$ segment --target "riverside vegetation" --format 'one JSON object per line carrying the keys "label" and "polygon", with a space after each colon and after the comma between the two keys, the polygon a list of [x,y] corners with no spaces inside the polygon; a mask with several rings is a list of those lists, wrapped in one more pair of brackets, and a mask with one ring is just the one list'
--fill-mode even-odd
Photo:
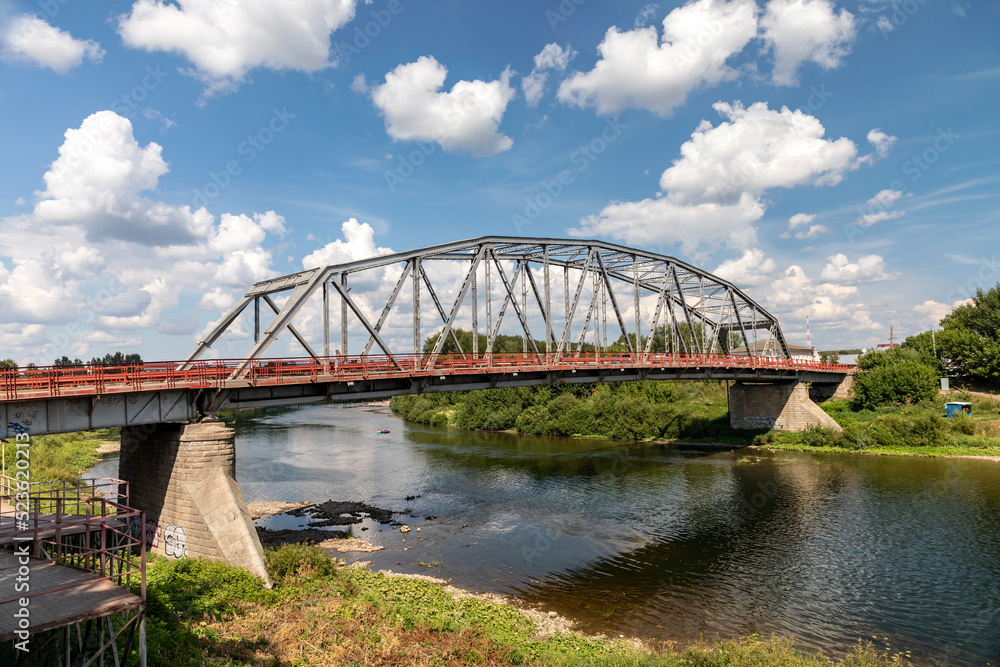
{"label": "riverside vegetation", "polygon": [[[103,429],[103,430],[42,436],[32,436],[30,440],[30,468],[32,481],[64,480],[79,479],[82,472],[92,467],[99,458],[98,448],[105,440],[117,436],[119,429]],[[16,448],[11,440],[4,449],[4,466],[10,475],[16,468]]]}
{"label": "riverside vegetation", "polygon": [[[410,421],[439,426],[450,425],[468,429],[511,430],[524,434],[610,438],[637,441],[675,441],[728,443],[736,446],[753,444],[776,449],[804,449],[940,456],[945,455],[1000,455],[1000,399],[961,391],[938,393],[938,379],[944,372],[942,359],[932,353],[921,335],[906,340],[902,347],[883,352],[872,352],[861,357],[852,399],[823,401],[819,405],[845,429],[840,433],[820,428],[797,432],[735,430],[729,426],[727,384],[719,381],[621,382],[592,385],[571,385],[497,389],[455,393],[396,396],[390,402],[391,409]],[[972,402],[973,415],[945,420],[943,403],[956,400]]]}
{"label": "riverside vegetation", "polygon": [[625,641],[583,637],[572,632],[541,636],[532,620],[514,607],[474,597],[454,597],[438,584],[336,565],[323,550],[306,545],[287,545],[265,551],[267,567],[275,581],[274,590],[265,589],[260,580],[241,569],[205,560],[154,558],[148,568],[148,624],[150,665],[319,665],[620,665],[676,667],[874,667],[906,664],[903,658],[860,643],[850,655],[838,661],[796,651],[788,640],[753,636],[739,640],[700,644],[681,649],[667,646],[652,650]]}

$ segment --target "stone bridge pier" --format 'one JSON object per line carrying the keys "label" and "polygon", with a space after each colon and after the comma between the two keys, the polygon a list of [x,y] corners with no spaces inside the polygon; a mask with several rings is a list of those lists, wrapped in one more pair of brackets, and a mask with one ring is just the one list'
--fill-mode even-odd
{"label": "stone bridge pier", "polygon": [[813,427],[830,428],[838,432],[843,431],[839,424],[811,400],[808,389],[804,383],[795,381],[783,383],[749,383],[737,382],[730,387],[729,398],[730,426],[735,429],[773,429],[791,431],[801,431]]}
{"label": "stone bridge pier", "polygon": [[235,478],[235,432],[220,421],[208,420],[195,423],[162,423],[122,428],[119,478],[129,482],[130,504],[146,513],[147,542],[156,553],[172,558],[201,557],[226,562],[246,569],[263,579],[268,587],[273,585],[264,565],[263,549],[248,512],[246,503]]}

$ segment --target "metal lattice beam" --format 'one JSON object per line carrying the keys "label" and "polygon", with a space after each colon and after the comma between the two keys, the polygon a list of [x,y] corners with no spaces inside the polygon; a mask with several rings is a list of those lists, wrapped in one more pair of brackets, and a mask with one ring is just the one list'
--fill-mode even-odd
{"label": "metal lattice beam", "polygon": [[[778,321],[738,287],[699,268],[667,256],[604,242],[543,238],[483,237],[299,272],[256,283],[193,351],[185,367],[210,350],[228,331],[238,328],[240,317],[251,303],[253,342],[235,376],[240,375],[287,331],[313,358],[319,358],[310,341],[322,342],[324,358],[330,356],[330,316],[334,298],[340,300],[341,347],[346,356],[351,337],[365,356],[378,349],[390,357],[411,347],[419,355],[426,334],[439,335],[432,351],[418,364],[430,370],[448,342],[462,356],[492,355],[501,332],[524,340],[515,348],[541,358],[543,341],[536,341],[530,331],[543,331],[545,355],[559,358],[570,350],[570,340],[590,350],[585,334],[594,323],[594,346],[617,344],[607,336],[607,320],[613,316],[621,333],[618,350],[647,355],[655,352],[654,341],[662,335],[668,349],[690,353],[727,353],[738,335],[747,356],[790,356]],[[264,332],[260,331],[260,300],[276,313]],[[463,349],[457,330],[472,330],[472,349]],[[574,321],[583,299],[590,301],[583,322]],[[485,313],[486,350],[481,350],[478,337]],[[409,280],[413,299],[398,299]],[[430,296],[432,318],[428,319],[422,291]],[[552,280],[551,271],[563,268],[563,280]],[[421,331],[438,318],[444,324]],[[634,317],[626,318],[625,305],[632,307]],[[452,277],[440,279],[437,267]],[[515,267],[511,276],[505,266],[508,261]],[[456,275],[455,262],[466,266]],[[504,317],[510,307],[516,318]]]}

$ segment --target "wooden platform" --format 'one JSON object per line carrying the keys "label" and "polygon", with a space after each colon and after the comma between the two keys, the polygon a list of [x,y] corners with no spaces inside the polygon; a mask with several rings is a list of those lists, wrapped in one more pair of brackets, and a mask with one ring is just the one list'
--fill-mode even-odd
{"label": "wooden platform", "polygon": [[[121,529],[125,527],[125,522],[113,517],[108,517],[76,515],[63,515],[59,517],[53,513],[45,513],[37,515],[37,533],[34,532],[36,524],[35,515],[31,513],[26,531],[20,531],[23,535],[41,539],[51,539],[55,537],[57,524],[61,529],[63,536],[85,533],[89,522],[91,531],[99,531],[102,525],[111,528]],[[2,513],[0,517],[0,546],[9,545],[15,542],[15,537],[18,533],[13,513]],[[0,597],[4,596],[2,590],[0,590]]]}
{"label": "wooden platform", "polygon": [[140,598],[97,574],[48,561],[31,558],[28,566],[30,591],[19,594],[15,589],[19,565],[18,557],[10,552],[0,551],[0,642],[15,639],[14,630],[18,629],[18,620],[13,614],[20,609],[18,597],[29,594],[30,630],[32,634],[65,625],[140,607],[143,603]]}

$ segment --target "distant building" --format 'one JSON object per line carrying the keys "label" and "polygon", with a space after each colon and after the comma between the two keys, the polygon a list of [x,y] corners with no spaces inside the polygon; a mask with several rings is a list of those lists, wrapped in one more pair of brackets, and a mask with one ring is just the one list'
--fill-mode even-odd
{"label": "distant building", "polygon": [[[757,341],[748,347],[744,346],[733,349],[732,354],[740,356],[749,356],[749,350],[752,350],[754,356],[775,357],[783,356],[778,345],[775,341]],[[819,362],[821,357],[815,347],[804,346],[788,342],[787,347],[792,359],[796,361]]]}
{"label": "distant building", "polygon": [[885,351],[894,348],[900,347],[900,344],[891,343],[893,344],[879,344],[874,348],[874,351]]}

